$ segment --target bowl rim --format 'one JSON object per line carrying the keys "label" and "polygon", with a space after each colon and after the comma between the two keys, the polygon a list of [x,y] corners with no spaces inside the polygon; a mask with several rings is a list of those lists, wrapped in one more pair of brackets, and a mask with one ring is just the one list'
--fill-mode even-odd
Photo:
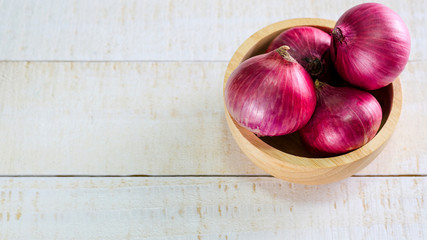
{"label": "bowl rim", "polygon": [[[233,136],[241,149],[243,145],[250,150],[252,157],[272,161],[279,165],[285,165],[294,167],[309,168],[329,168],[336,167],[355,162],[369,155],[386,143],[393,133],[398,121],[401,112],[402,104],[402,96],[400,78],[398,77],[391,83],[393,96],[389,115],[384,125],[372,140],[363,146],[350,152],[337,156],[321,158],[314,158],[298,156],[281,151],[264,142],[253,133],[237,124],[230,115],[224,101],[226,119]],[[256,32],[243,42],[235,52],[230,60],[225,73],[223,85],[223,97],[224,95],[226,83],[230,75],[246,56],[249,51],[262,39],[276,32],[280,32],[292,27],[303,26],[309,26],[321,28],[333,28],[336,22],[332,20],[317,18],[295,18],[274,23],[267,26]]]}

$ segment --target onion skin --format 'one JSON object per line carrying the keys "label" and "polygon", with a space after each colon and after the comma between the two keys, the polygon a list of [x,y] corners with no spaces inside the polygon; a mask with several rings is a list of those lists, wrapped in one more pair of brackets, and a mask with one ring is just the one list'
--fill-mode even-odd
{"label": "onion skin", "polygon": [[330,55],[331,36],[327,33],[317,28],[306,26],[308,27],[295,27],[286,30],[280,34],[272,41],[267,49],[267,52],[272,51],[283,45],[286,45],[290,47],[289,54],[308,71],[313,79],[319,79],[320,81],[327,82],[332,79],[336,79],[337,74],[334,68]]}
{"label": "onion skin", "polygon": [[402,19],[391,9],[381,4],[375,3],[364,3],[351,8],[342,15],[337,22],[332,32],[331,53],[331,57],[336,69],[342,78],[354,85],[367,90],[375,90],[390,84],[403,70],[409,58],[411,42],[408,29]]}
{"label": "onion skin", "polygon": [[374,137],[379,129],[382,118],[382,110],[380,105],[376,99],[370,93],[353,88],[341,87],[335,87],[316,81],[316,87],[317,105],[314,113],[312,117],[305,127],[300,130],[300,136],[302,141],[311,153],[323,156],[329,156],[344,153],[358,148],[364,145]]}
{"label": "onion skin", "polygon": [[226,84],[224,95],[227,109],[234,120],[240,125],[260,136],[275,136],[288,134],[296,131],[303,127],[309,120],[314,111],[316,103],[316,98],[314,84],[309,75],[300,64],[299,64],[287,53],[288,47],[282,46],[274,51],[253,57],[240,64],[230,76]]}

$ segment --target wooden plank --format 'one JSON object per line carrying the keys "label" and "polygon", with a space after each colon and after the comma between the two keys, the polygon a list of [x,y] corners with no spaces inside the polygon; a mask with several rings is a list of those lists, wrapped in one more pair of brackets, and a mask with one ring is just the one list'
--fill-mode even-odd
{"label": "wooden plank", "polygon": [[[155,1],[121,0],[98,0],[36,1],[14,0],[16,1],[0,1],[0,34],[1,38],[0,51],[0,60],[114,60],[229,60],[236,49],[245,39],[263,27],[278,21],[293,18],[311,17],[337,20],[343,12],[361,2],[355,1],[346,1],[332,2],[324,0],[318,1],[307,0],[295,1],[276,0],[272,1],[225,1],[221,0],[209,1],[188,0],[184,1],[163,0]],[[411,60],[427,60],[426,35],[423,23],[427,22],[427,2],[423,0],[406,1],[392,0],[383,0],[382,2],[397,12],[407,24],[412,38],[412,47]]]}
{"label": "wooden plank", "polygon": [[[252,163],[240,151],[233,139],[226,124],[223,110],[222,79],[227,63],[189,63],[171,62],[157,63],[147,62],[133,63],[121,62],[113,63],[97,62],[81,63],[59,62],[0,62],[0,167],[0,174],[27,174],[31,175],[48,174],[148,174],[152,175],[215,174],[266,174]],[[423,91],[426,62],[414,62],[409,64],[402,77],[404,103],[401,118],[395,133],[388,145],[375,161],[359,174],[427,174],[427,139],[427,129],[422,127],[427,119],[427,98]]]}
{"label": "wooden plank", "polygon": [[0,66],[0,136],[0,174],[194,174],[251,171],[255,173],[257,168],[247,161],[234,145],[225,123],[222,99],[222,79],[225,63],[105,63],[101,62],[81,63],[2,62]]}
{"label": "wooden plank", "polygon": [[351,178],[335,184],[316,186],[306,186],[291,184],[272,178],[0,178],[0,239],[176,239],[284,239],[401,239],[427,239],[427,178],[404,178]]}

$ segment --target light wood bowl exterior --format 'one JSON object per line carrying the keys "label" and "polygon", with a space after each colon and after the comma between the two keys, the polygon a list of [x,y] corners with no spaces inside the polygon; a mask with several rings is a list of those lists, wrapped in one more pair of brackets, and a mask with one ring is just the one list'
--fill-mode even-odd
{"label": "light wood bowl exterior", "polygon": [[[275,177],[291,182],[310,185],[324,184],[334,182],[349,177],[367,166],[382,150],[394,131],[400,115],[402,103],[402,97],[400,79],[398,78],[389,86],[373,92],[383,108],[383,121],[379,132],[372,140],[362,147],[346,154],[327,158],[318,158],[307,153],[300,141],[297,133],[281,137],[265,137],[261,139],[251,132],[237,124],[229,114],[226,107],[226,119],[231,132],[235,140],[243,152],[258,166]],[[268,26],[260,30],[251,36],[237,49],[229,63],[224,77],[224,87],[230,75],[241,62],[254,55],[264,53],[269,43],[280,33],[286,29],[297,26],[313,26],[328,31],[334,27],[335,21],[320,19],[302,18],[282,21]]]}

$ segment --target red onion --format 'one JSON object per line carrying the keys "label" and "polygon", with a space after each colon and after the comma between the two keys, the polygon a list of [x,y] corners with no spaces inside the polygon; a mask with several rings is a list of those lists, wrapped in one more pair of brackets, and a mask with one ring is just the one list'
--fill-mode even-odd
{"label": "red onion", "polygon": [[335,75],[337,75],[333,66],[333,63],[330,57],[330,51],[331,37],[328,33],[316,28],[306,26],[308,27],[296,27],[286,30],[277,36],[270,44],[267,50],[269,52],[283,45],[287,45],[290,47],[289,54],[306,69],[313,79],[318,79],[324,82],[328,82],[332,79],[336,79]]}
{"label": "red onion", "polygon": [[275,136],[288,134],[297,131],[306,124],[314,112],[316,101],[314,85],[309,75],[300,64],[299,64],[288,54],[289,46],[282,46],[274,51],[253,57],[240,64],[230,76],[226,84],[225,91],[225,103],[230,114],[237,123],[251,131],[261,136]]}
{"label": "red onion", "polygon": [[380,126],[382,118],[382,112],[380,104],[370,93],[352,88],[342,87],[333,87],[322,82],[316,81],[316,89],[317,103],[315,111],[312,117],[305,127],[300,130],[300,135],[303,142],[307,147],[310,152],[323,155],[328,155],[344,153],[361,147],[373,138],[377,132]]}
{"label": "red onion", "polygon": [[367,90],[374,90],[385,86],[392,82],[403,70],[408,60],[410,51],[410,38],[408,30],[405,24],[399,16],[389,8],[381,4],[375,3],[365,3],[356,6],[345,12],[338,20],[332,32],[331,57],[340,76],[352,84]]}

